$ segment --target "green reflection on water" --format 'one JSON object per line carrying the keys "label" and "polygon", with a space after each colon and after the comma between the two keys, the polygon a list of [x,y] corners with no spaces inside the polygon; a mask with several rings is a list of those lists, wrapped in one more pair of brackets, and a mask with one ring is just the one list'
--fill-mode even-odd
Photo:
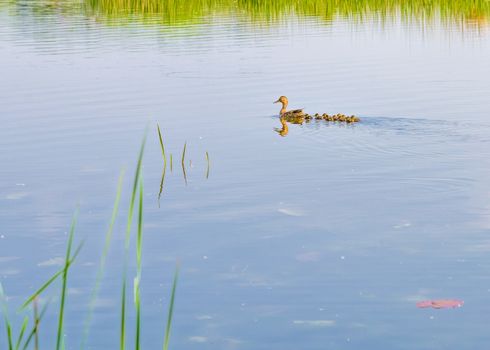
{"label": "green reflection on water", "polygon": [[487,25],[490,14],[490,0],[300,0],[146,0],[67,0],[63,1],[55,0],[41,0],[33,2],[11,0],[8,4],[29,4],[37,13],[56,12],[63,11],[67,12],[80,11],[85,14],[103,20],[115,20],[119,21],[139,19],[170,25],[185,23],[198,23],[211,16],[224,16],[237,15],[250,18],[252,22],[271,23],[284,19],[294,15],[312,17],[328,21],[338,18],[348,18],[358,20],[374,17],[382,19],[399,18],[414,20],[430,21],[438,19],[447,22],[477,25]]}

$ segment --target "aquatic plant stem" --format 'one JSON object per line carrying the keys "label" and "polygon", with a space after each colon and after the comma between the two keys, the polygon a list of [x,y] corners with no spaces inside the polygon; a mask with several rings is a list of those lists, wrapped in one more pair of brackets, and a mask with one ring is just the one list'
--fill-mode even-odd
{"label": "aquatic plant stem", "polygon": [[159,139],[160,144],[163,158],[164,162],[164,170],[166,167],[166,158],[165,149],[161,132],[158,122],[157,124],[157,128]]}
{"label": "aquatic plant stem", "polygon": [[124,247],[123,276],[121,298],[121,310],[120,333],[120,350],[124,350],[126,346],[125,342],[126,338],[125,332],[126,310],[126,297],[128,260],[129,256],[130,235],[132,223],[135,202],[138,186],[141,170],[143,157],[146,141],[147,130],[146,128],[144,135],[139,154],[134,179],[133,186],[128,213]]}
{"label": "aquatic plant stem", "polygon": [[15,347],[15,350],[19,350],[24,334],[28,324],[29,318],[26,316],[25,316],[21,327]]}
{"label": "aquatic plant stem", "polygon": [[93,312],[98,293],[100,289],[101,282],[104,274],[104,270],[108,254],[112,239],[114,225],[118,212],[122,189],[122,185],[124,176],[124,170],[122,170],[120,174],[117,187],[116,196],[113,207],[112,214],[110,221],[109,226],[106,233],[105,241],[98,269],[94,288],[92,292],[87,315],[84,326],[84,330],[80,347],[81,350],[85,349],[88,336],[92,319]]}
{"label": "aquatic plant stem", "polygon": [[68,272],[70,265],[70,261],[71,251],[76,223],[78,214],[78,208],[74,215],[70,229],[66,251],[64,268],[62,276],[62,283],[60,305],[58,319],[58,325],[56,346],[56,350],[60,350],[63,336],[64,309],[65,307],[66,295]]}
{"label": "aquatic plant stem", "polygon": [[1,311],[3,315],[6,329],[8,344],[8,348],[9,350],[13,350],[12,329],[8,314],[8,308],[6,303],[6,299],[2,284],[0,282],[0,305]]}
{"label": "aquatic plant stem", "polygon": [[208,152],[206,150],[205,156],[206,154],[207,168],[206,175],[206,179],[210,178],[209,177],[210,167],[210,161]]}
{"label": "aquatic plant stem", "polygon": [[39,323],[40,321],[38,313],[38,301],[37,297],[34,301],[33,307],[34,317],[34,334],[35,340],[34,347],[35,345],[35,350],[39,350]]}
{"label": "aquatic plant stem", "polygon": [[165,179],[166,171],[166,167],[164,167],[162,174],[160,185],[158,197],[158,204],[160,208],[160,202],[161,196],[163,192],[163,188]]}
{"label": "aquatic plant stem", "polygon": [[[34,293],[27,299],[21,307],[20,310],[24,309],[47,288],[61,275],[62,275],[65,269],[64,266],[62,269],[57,272]],[[71,266],[75,260],[79,253],[83,245],[83,242],[79,244],[79,245],[69,261],[68,265]]]}
{"label": "aquatic plant stem", "polygon": [[187,143],[185,142],[182,154],[181,165],[182,165],[183,175],[186,186],[187,186],[187,179],[185,165],[186,146]]}
{"label": "aquatic plant stem", "polygon": [[173,282],[171,296],[169,304],[169,309],[168,313],[164,339],[163,350],[168,350],[172,320],[173,316],[173,312],[175,299],[175,295],[178,279],[179,273],[179,269],[180,267],[178,262],[175,270]]}
{"label": "aquatic plant stem", "polygon": [[136,312],[136,329],[135,346],[135,350],[140,350],[140,343],[141,321],[141,306],[140,289],[140,285],[142,269],[142,249],[143,227],[143,182],[142,177],[140,177],[139,190],[139,204],[138,217],[137,240],[136,254],[137,272],[134,288],[135,294],[134,296]]}

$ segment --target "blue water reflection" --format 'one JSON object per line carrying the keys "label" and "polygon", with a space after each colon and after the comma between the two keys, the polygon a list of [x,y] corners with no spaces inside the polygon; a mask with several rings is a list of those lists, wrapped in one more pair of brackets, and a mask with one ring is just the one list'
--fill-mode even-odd
{"label": "blue water reflection", "polygon": [[[239,17],[221,17],[176,29],[138,23],[122,26],[99,23],[84,16],[34,15],[29,11],[14,14],[6,7],[0,8],[0,164],[0,280],[9,295],[12,315],[19,304],[61,266],[70,219],[78,203],[81,212],[76,237],[87,242],[70,277],[66,337],[68,348],[77,347],[121,168],[126,170],[122,207],[89,342],[92,349],[117,347],[124,225],[136,155],[146,125],[150,128],[144,163],[145,219],[143,270],[143,348],[155,348],[161,345],[175,260],[180,259],[182,266],[172,338],[173,348],[240,349],[486,349],[489,317],[490,185],[488,178],[490,168],[489,79],[490,36],[485,31],[476,35],[433,23],[428,28],[396,21],[381,27],[376,21],[356,25],[342,18],[326,25],[312,18],[296,18],[269,26],[254,25]],[[310,112],[358,114],[362,123],[343,126],[322,121],[290,126],[287,137],[279,137],[273,130],[280,125],[274,100],[281,94],[289,96],[292,107],[304,107]],[[464,308],[453,310],[419,310],[414,305],[419,300],[457,297],[465,301]],[[157,202],[163,166],[156,130],[156,121],[162,126],[167,152],[174,156],[173,171],[167,168],[162,198]],[[48,349],[54,340],[56,309],[53,304],[42,327],[42,343]],[[185,141],[187,185],[183,179],[180,158]],[[210,157],[210,175],[206,180],[206,151]]]}

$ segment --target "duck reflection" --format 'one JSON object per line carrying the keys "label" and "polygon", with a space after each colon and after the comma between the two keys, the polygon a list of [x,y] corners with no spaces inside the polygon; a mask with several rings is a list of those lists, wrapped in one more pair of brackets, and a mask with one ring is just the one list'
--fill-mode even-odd
{"label": "duck reflection", "polygon": [[283,137],[287,136],[287,135],[289,131],[287,123],[285,119],[286,118],[281,117],[280,119],[281,125],[282,123],[282,128],[274,128],[274,132],[275,130],[279,135]]}

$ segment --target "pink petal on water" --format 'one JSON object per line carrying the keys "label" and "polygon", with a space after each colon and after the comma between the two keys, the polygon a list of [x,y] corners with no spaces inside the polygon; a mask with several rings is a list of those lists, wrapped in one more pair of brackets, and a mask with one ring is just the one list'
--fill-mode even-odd
{"label": "pink petal on water", "polygon": [[416,306],[419,308],[427,308],[432,306],[432,302],[430,300],[428,301],[422,301],[417,303]]}
{"label": "pink petal on water", "polygon": [[419,302],[415,305],[419,308],[426,308],[431,307],[436,309],[449,308],[454,308],[463,306],[464,302],[465,301],[453,299],[441,299],[439,300],[428,300]]}

